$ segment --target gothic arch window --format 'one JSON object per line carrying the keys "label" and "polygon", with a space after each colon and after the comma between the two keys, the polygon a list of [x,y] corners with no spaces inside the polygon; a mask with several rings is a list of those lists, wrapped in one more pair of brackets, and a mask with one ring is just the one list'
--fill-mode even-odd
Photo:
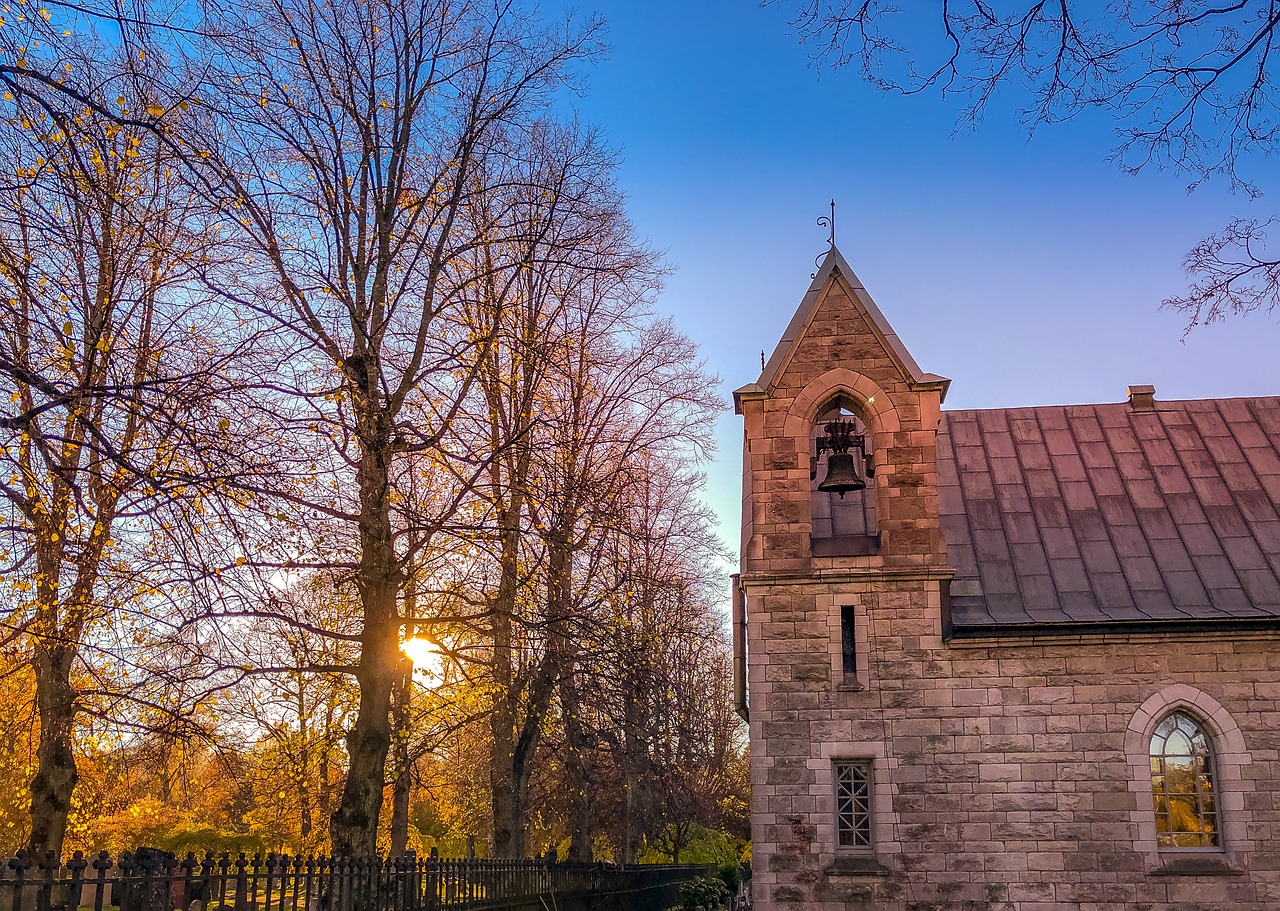
{"label": "gothic arch window", "polygon": [[1149,872],[1185,873],[1186,852],[1195,852],[1196,870],[1215,865],[1224,872],[1246,869],[1255,841],[1248,824],[1252,812],[1248,800],[1253,784],[1247,780],[1247,769],[1254,761],[1243,734],[1230,712],[1210,694],[1184,683],[1170,683],[1151,693],[1131,715],[1124,738],[1124,750],[1130,770],[1129,784],[1134,796],[1130,811],[1135,850],[1143,856]]}
{"label": "gothic arch window", "polygon": [[[818,413],[811,428],[811,545],[814,556],[870,555],[879,552],[879,538],[876,521],[874,482],[870,476],[871,432],[854,410],[852,401],[839,395]],[[862,450],[852,450],[856,458],[867,456],[864,465],[857,467],[868,485],[864,488],[840,494],[819,489],[830,473],[831,449],[822,445],[823,438],[829,436],[828,428],[833,422],[852,423],[852,436],[862,438]]]}
{"label": "gothic arch window", "polygon": [[1212,742],[1205,727],[1187,711],[1175,710],[1167,715],[1157,724],[1151,737],[1149,751],[1158,849],[1201,848],[1221,848],[1219,812]]}

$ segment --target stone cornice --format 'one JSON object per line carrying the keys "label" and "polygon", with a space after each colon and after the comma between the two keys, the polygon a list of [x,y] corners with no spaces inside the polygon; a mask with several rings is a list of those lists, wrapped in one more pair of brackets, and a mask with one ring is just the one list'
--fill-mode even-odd
{"label": "stone cornice", "polygon": [[1175,635],[1181,637],[1213,634],[1233,636],[1243,633],[1275,634],[1280,631],[1280,616],[1267,617],[1223,618],[1070,622],[1037,622],[1010,624],[995,624],[953,627],[947,638],[953,646],[962,644],[985,645],[999,643],[1024,645],[1033,640],[1103,641],[1116,638]]}
{"label": "stone cornice", "polygon": [[957,570],[948,566],[928,566],[924,567],[860,567],[764,572],[744,572],[740,574],[740,583],[745,586],[760,585],[807,585],[818,586],[832,583],[919,582],[933,582],[948,581],[955,576]]}

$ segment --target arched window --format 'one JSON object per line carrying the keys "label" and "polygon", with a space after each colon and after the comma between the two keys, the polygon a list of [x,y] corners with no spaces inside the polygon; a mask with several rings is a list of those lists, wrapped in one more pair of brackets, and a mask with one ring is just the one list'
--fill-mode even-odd
{"label": "arched window", "polygon": [[1158,848],[1220,848],[1218,808],[1215,792],[1215,775],[1212,746],[1204,728],[1188,713],[1178,710],[1166,716],[1155,728],[1150,745],[1150,763]]}
{"label": "arched window", "polygon": [[852,409],[852,404],[839,396],[819,414],[811,429],[811,545],[814,556],[864,555],[878,553],[879,539],[876,525],[874,484],[866,467],[860,470],[868,486],[863,489],[846,492],[842,495],[819,490],[819,486],[828,475],[831,451],[818,443],[827,433],[827,426],[833,421],[846,422],[852,425],[852,437],[861,440],[861,448],[856,451],[857,458],[866,458],[869,467],[871,434]]}

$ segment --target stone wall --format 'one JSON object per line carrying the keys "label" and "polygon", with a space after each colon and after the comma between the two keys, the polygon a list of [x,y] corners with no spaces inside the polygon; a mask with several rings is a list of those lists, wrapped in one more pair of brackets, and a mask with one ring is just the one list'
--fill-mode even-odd
{"label": "stone wall", "polygon": [[[749,587],[750,668],[755,890],[758,908],[997,909],[1013,911],[1236,908],[1243,911],[1280,908],[1280,639],[1274,636],[1097,637],[1035,641],[941,642],[937,582],[847,581]],[[1176,706],[1187,706],[1214,734],[1225,852],[1156,852],[1149,771],[1143,780],[1149,731],[1163,714]],[[865,757],[875,761],[875,866],[851,871],[835,851],[833,759]],[[867,685],[842,680],[830,657],[830,613],[844,603],[855,603],[866,616]]]}
{"label": "stone wall", "polygon": [[[1275,634],[1070,637],[944,642],[945,592],[952,574],[938,522],[936,434],[946,380],[921,373],[854,276],[830,267],[830,256],[760,381],[734,394],[745,421],[742,581],[747,600],[755,893],[757,908],[1015,911],[1181,909],[1280,910],[1280,638]],[[810,552],[810,444],[814,420],[837,395],[870,429],[880,551],[872,555],[816,558]],[[1158,719],[1177,706],[1185,706],[1214,734],[1225,851],[1157,852],[1146,744]],[[833,763],[843,758],[873,761],[873,852],[836,852]],[[840,609],[854,607],[858,672],[847,676],[841,662]]]}

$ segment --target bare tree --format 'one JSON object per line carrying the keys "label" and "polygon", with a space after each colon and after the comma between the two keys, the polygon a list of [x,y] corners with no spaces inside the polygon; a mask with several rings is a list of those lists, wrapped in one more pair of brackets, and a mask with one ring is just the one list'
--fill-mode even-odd
{"label": "bare tree", "polygon": [[[460,317],[459,290],[477,277],[459,269],[479,240],[503,225],[469,217],[472,205],[554,91],[563,85],[573,64],[596,49],[595,26],[541,29],[511,5],[415,0],[406,4],[344,0],[319,6],[302,0],[262,0],[206,20],[218,46],[202,45],[188,66],[199,80],[172,86],[167,97],[198,96],[200,114],[178,124],[201,194],[222,207],[246,254],[233,283],[213,273],[209,282],[293,347],[276,372],[282,438],[290,441],[279,461],[295,465],[292,484],[253,491],[265,503],[290,503],[294,523],[322,519],[347,526],[349,551],[318,562],[349,570],[361,602],[360,653],[353,673],[361,691],[358,711],[347,741],[350,769],[330,831],[336,852],[374,854],[391,732],[390,710],[399,672],[400,602],[409,533],[422,548],[459,508],[479,467],[467,468],[475,449],[452,430],[475,379],[475,365],[490,339],[470,333]],[[413,520],[397,523],[394,513],[412,513],[395,481],[408,456],[426,454],[458,464],[456,487],[426,493]]]}
{"label": "bare tree", "polygon": [[471,330],[492,339],[478,371],[474,431],[492,453],[478,491],[485,509],[471,535],[492,557],[477,620],[487,639],[487,660],[493,683],[490,777],[493,819],[492,852],[498,856],[523,856],[529,780],[554,692],[555,662],[548,649],[551,619],[545,594],[548,564],[538,526],[538,499],[545,491],[548,466],[568,455],[550,431],[565,386],[566,348],[590,344],[614,329],[595,322],[585,329],[574,321],[589,320],[583,308],[598,307],[597,316],[648,297],[658,274],[653,254],[634,242],[612,185],[613,158],[594,133],[576,126],[543,123],[534,132],[530,154],[509,156],[507,180],[494,181],[486,206],[509,213],[510,228],[474,251],[469,270],[480,278],[468,288]]}
{"label": "bare tree", "polygon": [[349,677],[336,669],[351,666],[358,639],[358,610],[351,587],[336,586],[319,573],[300,579],[257,616],[234,624],[243,649],[234,656],[237,664],[257,670],[232,691],[235,708],[222,712],[226,716],[241,715],[247,724],[247,736],[259,738],[254,749],[267,792],[283,794],[281,784],[289,784],[288,799],[272,801],[278,814],[293,814],[278,831],[278,847],[289,847],[296,853],[322,853],[328,838],[323,823],[335,809],[341,772],[341,734],[355,706],[355,693]]}
{"label": "bare tree", "polygon": [[[809,46],[816,62],[837,68],[852,67],[881,89],[912,94],[932,90],[969,99],[960,122],[974,126],[1001,89],[1024,91],[1023,118],[1030,129],[1098,110],[1114,119],[1119,142],[1112,155],[1130,173],[1151,165],[1170,168],[1188,177],[1192,188],[1215,176],[1252,197],[1261,196],[1262,186],[1246,169],[1276,152],[1279,135],[1280,4],[1273,0],[1234,0],[1222,3],[1146,0],[1106,4],[1035,0],[999,5],[973,0],[942,2],[931,15],[937,33],[929,37],[918,28],[923,14],[880,0],[765,0],[792,10],[791,26]],[[1197,245],[1183,260],[1192,281],[1187,294],[1163,302],[1186,313],[1192,326],[1259,309],[1271,313],[1280,302],[1280,258],[1266,236],[1272,220],[1238,219]]]}
{"label": "bare tree", "polygon": [[718,821],[717,803],[727,795],[723,772],[739,745],[736,721],[718,684],[727,652],[722,622],[715,608],[722,581],[722,547],[712,532],[713,517],[697,496],[702,484],[691,466],[675,458],[645,453],[625,467],[630,480],[612,519],[601,529],[614,556],[597,575],[605,577],[608,592],[589,636],[583,636],[583,714],[593,728],[585,740],[596,745],[598,773],[618,782],[615,800],[597,800],[592,830],[614,832],[623,862],[635,862],[642,836],[658,837],[669,822],[713,824]]}
{"label": "bare tree", "polygon": [[[126,127],[88,108],[70,115],[38,92],[16,98],[0,123],[0,144],[16,172],[0,188],[0,387],[8,412],[0,420],[4,516],[0,552],[10,605],[3,611],[5,638],[25,637],[34,664],[40,723],[39,766],[31,785],[31,850],[60,852],[77,771],[72,739],[88,681],[72,679],[113,635],[105,620],[139,634],[158,579],[144,571],[149,537],[193,505],[180,486],[190,470],[182,447],[166,437],[175,414],[201,410],[211,398],[206,373],[217,360],[217,347],[197,329],[192,314],[203,304],[192,266],[209,248],[197,209],[174,174],[175,161],[148,130]],[[63,48],[68,83],[103,105],[143,107],[101,47]]]}
{"label": "bare tree", "polygon": [[710,420],[720,404],[714,393],[714,380],[700,369],[693,346],[665,321],[639,323],[630,308],[607,307],[611,295],[592,296],[587,305],[569,311],[553,400],[545,410],[552,442],[537,461],[538,495],[531,501],[533,518],[545,554],[549,651],[565,738],[565,763],[571,784],[570,860],[591,860],[591,743],[584,721],[584,692],[592,686],[593,651],[585,644],[596,638],[604,592],[599,585],[601,566],[617,552],[609,534],[600,533],[620,524],[619,515],[632,507],[628,489],[663,460],[672,466],[699,458],[709,444]]}
{"label": "bare tree", "polygon": [[483,607],[489,636],[493,697],[490,774],[493,808],[492,851],[499,856],[524,855],[530,783],[556,702],[579,800],[572,817],[578,824],[569,856],[589,857],[590,841],[586,828],[586,750],[579,715],[577,647],[601,593],[594,583],[598,561],[604,558],[596,529],[620,503],[617,493],[629,484],[626,464],[649,448],[667,450],[705,445],[708,415],[717,407],[712,380],[701,371],[692,345],[665,322],[653,319],[647,308],[659,274],[653,254],[633,241],[611,184],[612,161],[593,135],[560,129],[542,134],[543,159],[535,165],[556,192],[524,205],[527,246],[489,245],[476,255],[487,259],[513,256],[527,264],[511,283],[478,285],[474,319],[486,327],[493,311],[508,314],[479,373],[487,420],[481,430],[495,454],[480,492],[487,500],[484,539],[492,554],[492,583]]}

